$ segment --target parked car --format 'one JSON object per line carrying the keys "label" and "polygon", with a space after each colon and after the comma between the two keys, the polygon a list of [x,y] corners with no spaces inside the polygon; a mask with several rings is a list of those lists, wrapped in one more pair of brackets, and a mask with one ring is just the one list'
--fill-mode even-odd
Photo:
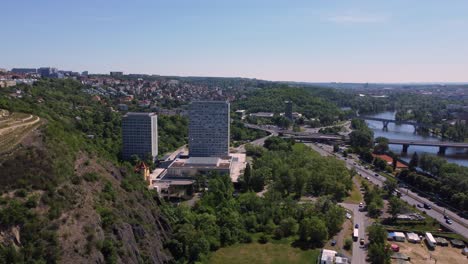
{"label": "parked car", "polygon": [[446,223],[450,225],[454,223],[453,222],[452,220],[448,218],[447,220],[446,218]]}
{"label": "parked car", "polygon": [[449,220],[449,217],[448,216],[444,214],[444,218],[445,220]]}
{"label": "parked car", "polygon": [[362,237],[360,240],[360,245],[364,245],[365,243],[365,241]]}
{"label": "parked car", "polygon": [[424,203],[424,208],[428,210],[431,210],[432,209],[430,205],[426,203]]}
{"label": "parked car", "polygon": [[377,177],[380,175],[376,173],[373,175]]}
{"label": "parked car", "polygon": [[423,208],[424,207],[420,204],[417,204],[418,209],[419,208]]}
{"label": "parked car", "polygon": [[355,228],[359,228],[359,224],[355,224]]}
{"label": "parked car", "polygon": [[362,202],[359,203],[359,208],[363,208],[364,206]]}
{"label": "parked car", "polygon": [[332,240],[331,242],[331,246],[335,246],[337,242],[335,241],[337,240]]}

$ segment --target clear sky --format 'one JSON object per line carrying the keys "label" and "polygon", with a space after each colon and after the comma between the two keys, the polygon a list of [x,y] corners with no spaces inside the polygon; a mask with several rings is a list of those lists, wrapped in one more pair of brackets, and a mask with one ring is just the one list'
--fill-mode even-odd
{"label": "clear sky", "polygon": [[82,71],[87,70],[93,73],[106,73],[113,70],[128,73],[144,73],[166,75],[248,77],[271,80],[310,81],[375,82],[468,82],[468,0],[368,0],[364,1],[344,0],[277,0],[90,0],[1,0],[0,68],[51,66],[66,70]]}

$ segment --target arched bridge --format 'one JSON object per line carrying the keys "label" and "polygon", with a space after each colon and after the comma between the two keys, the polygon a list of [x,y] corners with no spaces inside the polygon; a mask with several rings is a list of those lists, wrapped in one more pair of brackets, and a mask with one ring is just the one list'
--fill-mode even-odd
{"label": "arched bridge", "polygon": [[388,124],[391,123],[410,125],[414,126],[414,132],[416,132],[420,127],[424,128],[428,128],[430,129],[437,128],[435,127],[437,126],[420,123],[413,121],[396,121],[398,120],[380,118],[365,116],[354,116],[353,118],[365,120],[375,121],[379,121],[383,123],[383,130],[388,130]]}
{"label": "arched bridge", "polygon": [[459,148],[463,148],[467,149],[468,147],[468,143],[449,142],[431,141],[421,141],[413,140],[393,139],[389,139],[388,144],[402,145],[403,147],[402,153],[407,153],[407,151],[410,145],[421,146],[428,146],[439,147],[439,154],[443,155],[448,147]]}

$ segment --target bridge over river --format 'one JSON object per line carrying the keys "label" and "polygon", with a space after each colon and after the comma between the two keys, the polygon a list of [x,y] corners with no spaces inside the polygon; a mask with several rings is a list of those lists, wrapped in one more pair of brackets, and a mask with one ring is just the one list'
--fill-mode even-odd
{"label": "bridge over river", "polygon": [[410,145],[421,146],[430,146],[439,147],[439,154],[443,155],[448,147],[459,148],[463,148],[467,149],[468,147],[468,143],[449,142],[437,141],[427,141],[415,140],[393,139],[389,139],[389,144],[402,145],[403,147],[403,153],[407,153],[407,151]]}
{"label": "bridge over river", "polygon": [[431,129],[437,128],[437,126],[420,123],[413,121],[399,121],[392,119],[388,119],[375,117],[365,116],[354,116],[353,118],[365,120],[374,121],[379,121],[383,123],[383,130],[388,130],[388,124],[391,123],[410,125],[414,127],[415,134],[419,127]]}

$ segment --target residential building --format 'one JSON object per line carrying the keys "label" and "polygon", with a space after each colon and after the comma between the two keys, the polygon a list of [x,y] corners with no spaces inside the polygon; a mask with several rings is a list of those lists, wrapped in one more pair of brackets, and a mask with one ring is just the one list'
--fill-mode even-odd
{"label": "residential building", "polygon": [[195,101],[190,104],[189,111],[189,157],[227,157],[229,154],[230,128],[230,106],[229,102],[223,101]]}
{"label": "residential building", "polygon": [[154,113],[141,113],[129,112],[122,118],[122,131],[123,149],[122,153],[123,159],[130,160],[133,155],[137,155],[140,159],[146,159],[150,155],[154,160],[157,156],[158,152],[158,138],[157,115]]}

